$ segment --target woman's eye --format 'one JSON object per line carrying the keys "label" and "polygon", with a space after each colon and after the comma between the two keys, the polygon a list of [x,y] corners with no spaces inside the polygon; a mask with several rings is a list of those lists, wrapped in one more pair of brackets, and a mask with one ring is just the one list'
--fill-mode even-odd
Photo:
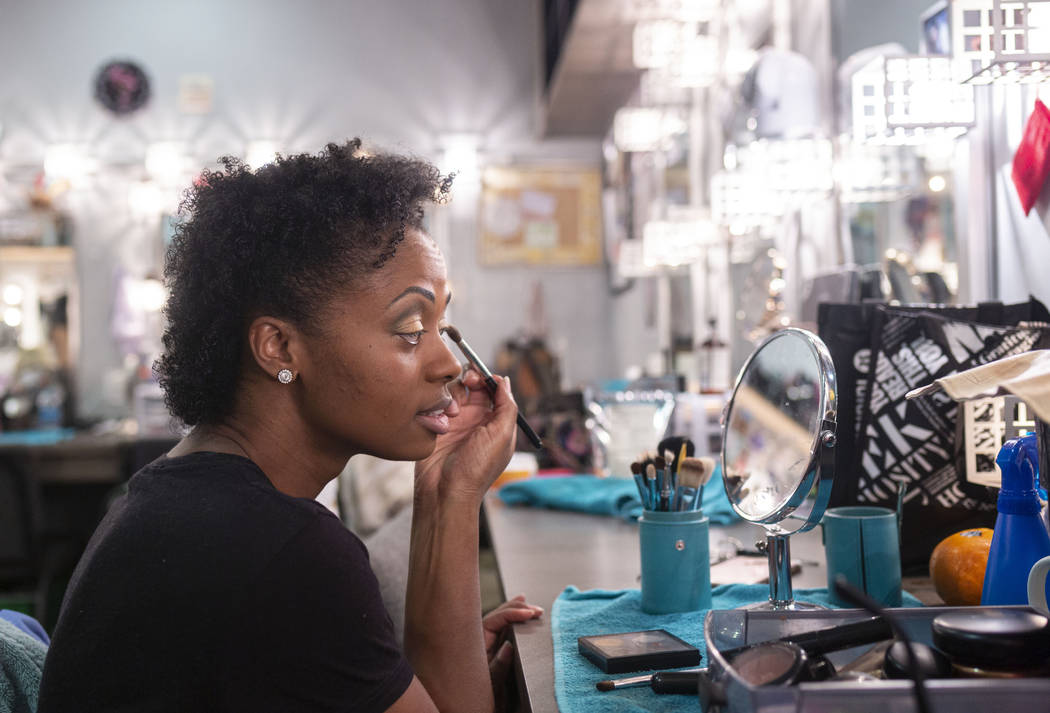
{"label": "woman's eye", "polygon": [[417,331],[404,333],[400,333],[399,336],[412,345],[417,345],[422,337],[426,332],[426,330],[419,330]]}

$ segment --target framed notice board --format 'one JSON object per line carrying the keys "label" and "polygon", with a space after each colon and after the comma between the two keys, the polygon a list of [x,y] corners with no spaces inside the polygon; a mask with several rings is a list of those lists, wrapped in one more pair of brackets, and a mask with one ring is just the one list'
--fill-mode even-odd
{"label": "framed notice board", "polygon": [[483,170],[480,209],[479,259],[482,264],[491,266],[518,264],[564,266],[596,265],[601,261],[601,181],[598,169],[490,167]]}

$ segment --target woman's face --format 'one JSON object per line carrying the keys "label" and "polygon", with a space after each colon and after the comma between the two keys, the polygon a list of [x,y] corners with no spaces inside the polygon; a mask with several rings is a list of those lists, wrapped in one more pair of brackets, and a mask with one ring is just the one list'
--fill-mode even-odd
{"label": "woman's face", "polygon": [[356,288],[335,296],[321,321],[320,336],[306,336],[307,355],[300,376],[301,409],[319,448],[363,452],[390,460],[418,460],[432,453],[437,436],[448,429],[448,410],[454,413],[457,406],[450,406],[449,382],[460,374],[460,364],[443,339],[446,306],[450,298],[444,260],[434,241],[416,229],[408,229],[393,258]]}

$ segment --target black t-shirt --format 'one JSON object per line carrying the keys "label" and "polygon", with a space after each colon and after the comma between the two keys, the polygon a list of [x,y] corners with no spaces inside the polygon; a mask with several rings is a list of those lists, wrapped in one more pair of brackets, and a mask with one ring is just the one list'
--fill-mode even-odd
{"label": "black t-shirt", "polygon": [[245,457],[214,453],[197,453],[154,462],[130,479],[128,493],[114,504],[94,535],[71,580],[45,664],[38,712],[43,713],[79,713],[91,711],[341,711],[383,711],[395,702],[409,686],[414,674],[398,646],[363,544],[334,515],[313,500],[290,497],[276,490],[258,467]]}

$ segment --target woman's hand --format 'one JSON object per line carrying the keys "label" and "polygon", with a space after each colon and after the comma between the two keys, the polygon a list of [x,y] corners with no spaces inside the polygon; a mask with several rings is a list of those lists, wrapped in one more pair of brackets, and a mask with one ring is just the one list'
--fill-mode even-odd
{"label": "woman's hand", "polygon": [[439,490],[444,496],[449,494],[473,498],[478,501],[505,468],[513,452],[516,440],[517,407],[512,397],[508,378],[494,376],[499,388],[490,396],[481,375],[472,368],[465,371],[460,379],[450,390],[459,407],[459,414],[450,420],[450,431],[439,436],[433,453],[416,464],[417,486]]}
{"label": "woman's hand", "polygon": [[511,624],[523,622],[540,617],[543,613],[543,608],[526,603],[524,595],[518,595],[485,615],[482,621],[487,656],[497,706],[501,702],[503,689],[508,679],[513,658],[513,645],[505,638]]}

